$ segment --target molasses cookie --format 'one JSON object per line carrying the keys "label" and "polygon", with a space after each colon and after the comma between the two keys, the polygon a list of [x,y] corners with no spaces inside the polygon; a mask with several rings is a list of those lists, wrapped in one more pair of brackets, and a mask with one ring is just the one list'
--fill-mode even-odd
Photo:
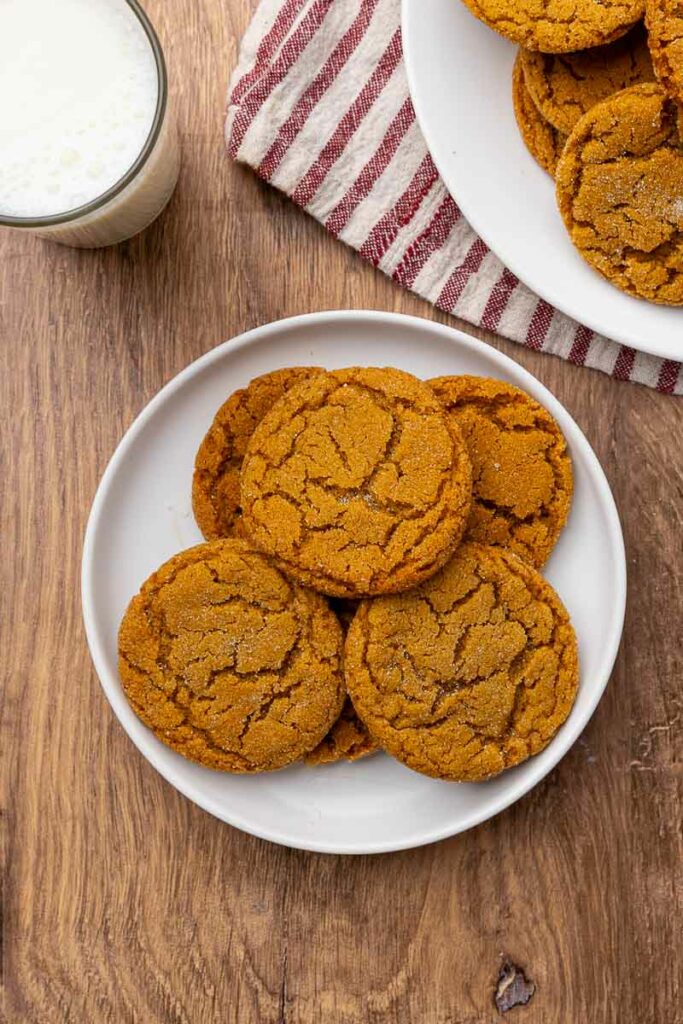
{"label": "molasses cookie", "polygon": [[[314,766],[337,762],[341,760],[354,761],[372,753],[377,750],[378,745],[371,737],[367,729],[356,713],[351,699],[347,696],[341,714],[321,743],[305,757],[306,764]],[[358,602],[341,599],[332,599],[331,605],[338,618],[344,634],[346,634],[358,607]]]}
{"label": "molasses cookie", "polygon": [[512,94],[515,117],[522,138],[529,152],[539,165],[550,175],[554,176],[556,165],[567,137],[559,132],[543,117],[534,103],[526,86],[519,53],[513,68]]}
{"label": "molasses cookie", "polygon": [[279,769],[301,758],[321,741],[339,715],[345,695],[342,665],[342,630],[324,598],[295,586],[263,556],[238,539],[227,539],[197,546],[170,559],[145,582],[126,610],[119,632],[119,670],[125,694],[138,717],[167,745],[185,757],[212,768],[241,774]]}
{"label": "molasses cookie", "polygon": [[655,80],[648,48],[646,34],[641,23],[620,39],[607,45],[572,53],[557,55],[521,50],[520,57],[525,83],[531,98],[545,120],[559,132],[568,135],[578,121],[592,106],[616,92],[633,85]]}
{"label": "molasses cookie", "polygon": [[315,749],[305,756],[305,762],[310,766],[319,766],[344,760],[352,762],[360,759],[378,750],[378,744],[370,735],[364,723],[359,719],[351,699],[347,696],[341,714],[327,735]]}
{"label": "molasses cookie", "polygon": [[644,0],[557,0],[540,3],[535,0],[463,0],[474,15],[497,32],[528,49],[551,53],[561,53],[599,46],[618,38],[643,16]]}
{"label": "molasses cookie", "polygon": [[463,533],[471,505],[471,469],[465,445],[456,425],[447,421],[440,404],[429,387],[411,375],[395,369],[351,368],[314,376],[291,389],[263,419],[252,434],[242,468],[241,491],[244,527],[256,545],[274,558],[281,569],[298,582],[332,596],[357,597],[409,589],[437,571],[455,549]]}
{"label": "molasses cookie", "polygon": [[549,557],[569,514],[573,488],[572,466],[563,434],[551,414],[521,389],[498,380],[463,375],[437,378],[429,382],[450,418],[460,429],[467,445],[473,469],[473,505],[465,536],[479,542],[507,547],[536,567],[541,567]]}
{"label": "molasses cookie", "polygon": [[197,453],[194,470],[192,496],[194,515],[201,532],[208,541],[239,533],[240,507],[240,470],[247,444],[256,426],[279,398],[294,384],[317,372],[315,368],[303,367],[292,367],[274,371],[253,379],[248,386],[233,393],[220,408]]}
{"label": "molasses cookie", "polygon": [[411,768],[432,777],[455,781],[476,781],[489,778],[541,751],[549,743],[571,711],[578,687],[578,659],[576,638],[567,613],[551,586],[533,569],[509,551],[470,542],[463,544],[444,569],[412,592],[363,602],[351,626],[345,650],[345,668],[348,689],[356,707],[384,749]]}
{"label": "molasses cookie", "polygon": [[646,23],[648,31],[648,42],[656,76],[668,95],[679,102],[683,103],[683,2],[679,0],[646,0]]}
{"label": "molasses cookie", "polygon": [[683,305],[683,151],[678,126],[678,108],[659,85],[643,84],[623,91],[594,106],[577,124],[568,139],[556,171],[558,205],[572,242],[587,262],[613,284],[628,293],[659,304]]}

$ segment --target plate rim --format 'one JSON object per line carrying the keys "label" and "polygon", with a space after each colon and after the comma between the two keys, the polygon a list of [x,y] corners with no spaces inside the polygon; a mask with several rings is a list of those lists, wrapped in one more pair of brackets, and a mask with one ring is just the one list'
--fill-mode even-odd
{"label": "plate rim", "polygon": [[[613,329],[606,321],[601,321],[599,311],[579,318],[567,306],[560,286],[554,289],[551,282],[540,287],[536,283],[532,284],[527,280],[524,266],[520,266],[514,253],[506,252],[505,242],[492,244],[487,231],[481,229],[477,210],[462,202],[450,185],[455,184],[441,153],[441,146],[428,127],[429,120],[421,96],[421,90],[417,84],[415,52],[409,12],[420,4],[424,5],[425,0],[401,0],[401,23],[404,63],[410,96],[414,108],[417,121],[428,151],[447,190],[459,207],[465,219],[475,232],[506,267],[534,294],[551,305],[578,325],[585,326],[603,339],[616,345],[623,345],[649,356],[674,361],[683,361],[683,350],[679,353],[673,353],[658,346],[656,340],[656,331],[651,331],[656,341],[650,342],[650,334],[642,332],[632,335],[619,331],[620,337],[615,337]],[[620,292],[625,297],[638,304],[657,305]],[[598,272],[589,267],[592,273],[601,278]],[[604,285],[614,288],[607,280]],[[658,306],[675,310],[676,307]],[[683,327],[683,307],[681,311]],[[459,0],[450,0],[453,4]]]}
{"label": "plate rim", "polygon": [[[359,855],[380,854],[416,848],[465,832],[502,812],[533,789],[566,755],[590,721],[610,679],[622,638],[626,605],[626,556],[622,529],[616,504],[609,483],[594,450],[570,413],[545,385],[509,356],[463,332],[423,317],[377,310],[344,310],[314,312],[272,321],[225,340],[187,365],[159,389],[128,426],[113,452],[100,479],[86,524],[81,565],[82,612],[89,652],[102,690],[126,735],[163,779],[196,805],[227,824],[259,838],[294,849],[337,855]],[[295,840],[280,831],[252,825],[240,815],[228,813],[212,798],[197,791],[191,781],[184,778],[181,768],[176,772],[161,764],[154,747],[145,743],[146,732],[139,737],[132,735],[123,718],[126,703],[117,673],[111,673],[103,642],[96,625],[94,555],[96,537],[106,505],[107,498],[119,468],[145,425],[176,391],[229,352],[269,340],[274,336],[298,327],[330,324],[341,320],[395,324],[429,330],[460,347],[476,351],[484,344],[501,368],[514,367],[514,373],[542,393],[542,401],[559,420],[572,445],[581,449],[591,478],[600,493],[616,565],[615,600],[610,621],[609,642],[602,650],[598,683],[583,714],[572,726],[568,720],[552,742],[557,752],[546,767],[538,768],[499,797],[490,810],[474,811],[454,828],[450,825],[433,829],[416,840],[364,843],[360,839],[345,845],[324,840]]]}

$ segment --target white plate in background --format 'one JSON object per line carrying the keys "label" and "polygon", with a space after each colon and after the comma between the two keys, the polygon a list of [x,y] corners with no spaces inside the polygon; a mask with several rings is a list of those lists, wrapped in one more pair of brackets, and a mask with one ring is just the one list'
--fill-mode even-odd
{"label": "white plate in background", "polygon": [[[506,356],[458,331],[427,320],[379,312],[348,311],[313,314],[266,325],[223,344],[189,366],[157,394],[128,430],[109,463],[95,498],[86,532],[82,571],[83,612],[91,654],[106,695],[126,732],[149,762],[177,789],[213,815],[247,832],[292,847],[332,853],[374,853],[419,846],[468,829],[504,809],[528,791],[554,767],[580,734],[600,699],[612,669],[622,631],[626,588],[624,547],[619,520],[608,484],[590,445],[564,408],[537,380]],[[343,763],[315,769],[298,766],[258,776],[234,776],[202,768],[165,747],[136,717],[123,694],[117,671],[117,631],[127,603],[147,576],[174,553],[202,541],[191,512],[191,482],[195,452],[215,413],[228,394],[259,374],[284,366],[303,364],[334,368],[349,365],[393,365],[424,378],[446,374],[468,373],[501,378],[524,388],[554,413],[568,441],[575,471],[575,496],[569,522],[545,570],[568,609],[578,634],[581,669],[580,691],[569,719],[545,751],[524,764],[484,784],[454,784],[421,777],[382,753],[354,764]]]}
{"label": "white plate in background", "polygon": [[511,92],[512,69],[517,47],[474,18],[461,0],[402,0],[403,47],[410,89],[419,124],[436,165],[446,185],[468,222],[500,259],[527,286],[552,305],[598,333],[648,353],[676,360],[683,360],[683,308],[659,306],[624,294],[587,265],[570,242],[556,205],[553,179],[535,163],[522,141],[514,117]]}

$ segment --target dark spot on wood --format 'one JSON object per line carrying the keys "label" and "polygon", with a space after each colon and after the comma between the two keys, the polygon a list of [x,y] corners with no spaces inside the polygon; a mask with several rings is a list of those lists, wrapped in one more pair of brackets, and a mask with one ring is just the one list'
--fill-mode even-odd
{"label": "dark spot on wood", "polygon": [[496,1007],[500,1013],[505,1013],[514,1007],[527,1004],[533,996],[535,991],[535,984],[528,979],[523,969],[507,958],[503,963],[498,974],[494,999]]}

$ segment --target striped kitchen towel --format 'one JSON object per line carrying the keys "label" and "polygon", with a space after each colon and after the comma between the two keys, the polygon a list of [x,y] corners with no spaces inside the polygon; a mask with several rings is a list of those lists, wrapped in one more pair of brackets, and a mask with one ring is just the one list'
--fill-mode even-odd
{"label": "striped kitchen towel", "polygon": [[638,382],[670,394],[683,394],[682,364],[646,355],[595,334],[534,295],[504,266],[471,229],[441,181],[415,119],[402,57],[399,0],[261,0],[242,44],[239,61],[230,86],[226,139],[230,157],[250,165],[260,177],[284,192],[334,234],[393,279],[448,312],[523,344],[611,374],[616,379]]}

